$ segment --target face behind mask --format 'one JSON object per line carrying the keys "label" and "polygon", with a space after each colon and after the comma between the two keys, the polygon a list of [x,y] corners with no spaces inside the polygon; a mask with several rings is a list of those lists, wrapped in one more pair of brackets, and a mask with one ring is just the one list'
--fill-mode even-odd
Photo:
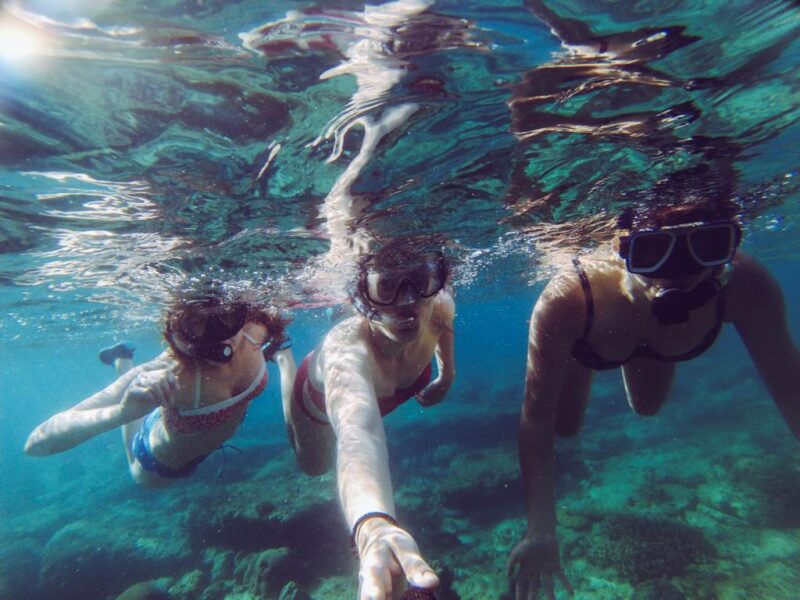
{"label": "face behind mask", "polygon": [[192,358],[199,358],[227,364],[233,357],[233,349],[225,340],[229,339],[241,330],[247,319],[248,310],[246,304],[236,302],[230,305],[223,305],[219,301],[199,300],[188,303],[174,321],[169,320],[167,330],[167,336],[176,349],[183,354]]}

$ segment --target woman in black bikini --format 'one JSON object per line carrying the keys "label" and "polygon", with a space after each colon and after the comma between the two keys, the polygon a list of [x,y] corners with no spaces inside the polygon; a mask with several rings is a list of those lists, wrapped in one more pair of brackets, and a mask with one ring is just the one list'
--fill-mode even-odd
{"label": "woman in black bikini", "polygon": [[800,355],[788,332],[781,289],[764,267],[748,256],[735,252],[741,236],[734,205],[728,201],[711,200],[627,211],[619,221],[621,231],[612,248],[605,246],[589,259],[577,260],[549,283],[534,307],[530,325],[526,384],[519,431],[520,464],[527,491],[528,527],[525,537],[511,552],[508,569],[518,598],[535,598],[540,584],[553,599],[553,575],[570,591],[559,560],[553,487],[554,437],[578,434],[589,398],[594,370],[621,368],[628,403],[640,415],[655,415],[669,394],[677,362],[691,360],[706,351],[715,341],[724,321],[733,323],[783,417],[795,436],[800,440],[800,389],[792,379],[800,368]]}
{"label": "woman in black bikini", "polygon": [[[453,342],[454,301],[446,286],[449,269],[440,251],[422,252],[417,245],[402,239],[385,246],[360,262],[357,284],[350,298],[360,314],[338,323],[297,370],[292,394],[284,395],[284,410],[290,438],[302,469],[312,475],[324,473],[335,464],[340,499],[347,524],[351,528],[353,548],[360,558],[360,600],[390,598],[405,586],[404,579],[417,588],[436,588],[439,579],[422,557],[414,538],[397,523],[389,470],[387,447],[382,417],[413,397],[423,406],[430,406],[443,400],[455,377]],[[283,372],[294,368],[288,356],[276,357]],[[431,362],[435,357],[438,373],[432,378]]]}

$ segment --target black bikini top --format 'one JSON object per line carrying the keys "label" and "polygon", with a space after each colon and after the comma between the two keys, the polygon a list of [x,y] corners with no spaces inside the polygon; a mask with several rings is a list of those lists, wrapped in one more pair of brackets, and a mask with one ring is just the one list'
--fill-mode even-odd
{"label": "black bikini top", "polygon": [[593,370],[608,370],[617,368],[638,357],[648,358],[664,362],[678,362],[691,360],[702,354],[712,346],[716,340],[723,324],[724,305],[722,293],[717,295],[716,314],[716,323],[706,334],[696,347],[684,353],[676,355],[664,355],[656,352],[644,343],[639,344],[627,359],[616,361],[608,360],[599,355],[592,349],[587,340],[594,318],[594,302],[589,280],[579,260],[575,258],[573,262],[581,282],[585,298],[587,315],[582,337],[573,344],[572,356],[582,365]]}

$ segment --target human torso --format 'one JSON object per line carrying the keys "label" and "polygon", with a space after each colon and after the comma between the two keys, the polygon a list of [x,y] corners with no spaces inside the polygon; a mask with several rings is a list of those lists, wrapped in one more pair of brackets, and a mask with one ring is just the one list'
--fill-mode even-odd
{"label": "human torso", "polygon": [[[200,360],[185,361],[177,374],[179,390],[171,405],[167,407],[161,407],[161,417],[153,429],[150,440],[153,453],[160,461],[169,466],[178,467],[198,457],[216,450],[235,433],[243,418],[251,401],[263,391],[267,382],[266,364],[259,348],[244,341],[236,351],[230,363],[220,366],[211,366]],[[261,339],[264,327],[249,322],[244,328],[256,339]]]}
{"label": "human torso", "polygon": [[[651,310],[652,291],[641,281],[632,281],[622,265],[605,262],[594,264],[589,260],[581,260],[585,279],[571,291],[583,295],[586,308],[586,318],[584,330],[573,346],[573,356],[586,367],[600,370],[613,368],[642,359],[675,362],[695,358],[713,344],[720,329],[724,316],[725,289],[701,307],[690,311],[688,320],[682,323],[666,325],[660,323]],[[587,297],[586,279],[591,287]]]}
{"label": "human torso", "polygon": [[[359,315],[342,322],[328,334],[339,344],[353,348],[360,348],[359,355],[364,358],[360,367],[371,380],[381,413],[386,414],[420,390],[431,379],[431,364],[438,341],[445,327],[451,327],[451,318],[437,296],[429,319],[421,324],[417,335],[397,352],[382,353],[376,348],[375,335],[366,318]],[[324,353],[317,349],[312,356],[308,372],[309,385],[324,395]]]}

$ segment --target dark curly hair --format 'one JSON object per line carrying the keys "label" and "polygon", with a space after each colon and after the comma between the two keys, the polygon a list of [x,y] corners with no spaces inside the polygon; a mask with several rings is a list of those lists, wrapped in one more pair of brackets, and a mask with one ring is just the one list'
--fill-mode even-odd
{"label": "dark curly hair", "polygon": [[239,330],[244,324],[251,322],[263,325],[267,331],[263,340],[258,341],[261,345],[267,344],[264,351],[265,358],[269,360],[287,339],[286,328],[290,322],[277,308],[248,301],[239,296],[231,297],[216,289],[189,293],[183,292],[179,293],[168,310],[164,322],[163,336],[175,356],[179,358],[190,358],[179,349],[173,340],[173,333],[187,330],[193,322],[200,324],[200,331],[206,330],[206,321],[211,312],[224,315],[216,326],[218,337],[224,339]]}
{"label": "dark curly hair", "polygon": [[652,189],[638,193],[639,198],[624,210],[617,220],[617,226],[621,229],[630,229],[653,228],[697,222],[707,222],[717,220],[738,220],[740,206],[732,200],[732,183],[716,172],[708,165],[703,164],[672,173],[658,182]]}

